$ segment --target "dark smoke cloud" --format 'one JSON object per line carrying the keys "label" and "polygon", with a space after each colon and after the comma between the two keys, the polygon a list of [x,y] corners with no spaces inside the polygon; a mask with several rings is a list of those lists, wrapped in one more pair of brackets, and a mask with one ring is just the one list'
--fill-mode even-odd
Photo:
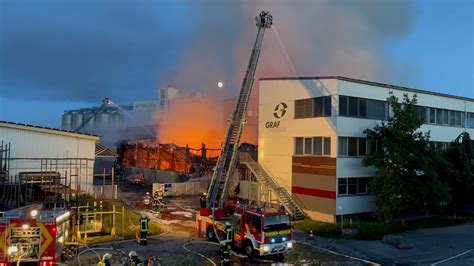
{"label": "dark smoke cloud", "polygon": [[114,100],[125,101],[143,98],[147,99],[155,96],[154,91],[161,71],[174,63],[184,43],[182,34],[193,30],[192,25],[185,24],[180,26],[176,23],[177,19],[174,14],[189,15],[190,9],[184,5],[176,5],[172,2],[132,1],[57,1],[53,0],[37,1],[31,0],[21,1],[5,0],[0,2],[0,86],[2,97],[15,98],[20,97],[77,101],[94,101],[108,95]]}
{"label": "dark smoke cloud", "polygon": [[14,98],[25,97],[31,98],[97,102],[98,98],[108,96],[117,101],[128,102],[139,99],[148,99],[156,97],[154,89],[159,86],[173,85],[181,88],[214,90],[218,80],[223,80],[229,96],[235,95],[242,79],[256,32],[254,17],[262,8],[271,11],[275,19],[275,28],[281,38],[295,69],[292,69],[273,30],[267,33],[257,76],[332,75],[345,75],[353,77],[400,84],[405,81],[398,73],[403,62],[398,62],[388,54],[384,46],[402,37],[410,31],[416,16],[409,2],[401,0],[377,1],[372,0],[350,1],[241,1],[74,1],[18,1],[6,0],[0,2],[0,87],[2,97]]}

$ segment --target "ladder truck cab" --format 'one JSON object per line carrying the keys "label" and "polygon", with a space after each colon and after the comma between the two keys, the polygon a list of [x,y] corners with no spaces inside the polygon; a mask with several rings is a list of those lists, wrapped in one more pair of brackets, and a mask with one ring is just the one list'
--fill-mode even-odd
{"label": "ladder truck cab", "polygon": [[6,266],[15,263],[27,263],[42,266],[57,265],[61,260],[61,256],[65,243],[69,236],[70,224],[70,212],[66,210],[42,210],[41,204],[35,204],[12,210],[6,211],[0,219],[0,266]]}
{"label": "ladder truck cab", "polygon": [[242,205],[237,205],[234,214],[222,220],[216,220],[211,217],[201,216],[198,217],[198,231],[200,235],[205,236],[212,240],[222,239],[224,235],[225,222],[230,222],[233,229],[233,233],[232,244],[237,247],[241,248],[244,253],[249,256],[256,254],[260,256],[276,255],[281,255],[293,249],[292,231],[288,213],[283,209],[273,209],[253,208],[247,209]]}

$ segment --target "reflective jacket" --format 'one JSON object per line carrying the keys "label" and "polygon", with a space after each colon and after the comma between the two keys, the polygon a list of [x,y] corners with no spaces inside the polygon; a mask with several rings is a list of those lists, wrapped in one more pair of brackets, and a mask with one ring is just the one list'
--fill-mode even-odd
{"label": "reflective jacket", "polygon": [[147,218],[140,218],[139,223],[140,221],[140,230],[141,232],[145,232],[148,231],[148,223],[149,219]]}

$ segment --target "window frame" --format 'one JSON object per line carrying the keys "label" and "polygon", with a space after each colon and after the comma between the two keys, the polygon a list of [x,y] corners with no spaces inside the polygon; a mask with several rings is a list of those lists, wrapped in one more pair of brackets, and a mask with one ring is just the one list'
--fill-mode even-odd
{"label": "window frame", "polygon": [[[341,177],[337,179],[337,196],[340,197],[366,196],[371,195],[370,183],[374,177]],[[356,193],[349,193],[351,185],[352,186],[352,190]]]}

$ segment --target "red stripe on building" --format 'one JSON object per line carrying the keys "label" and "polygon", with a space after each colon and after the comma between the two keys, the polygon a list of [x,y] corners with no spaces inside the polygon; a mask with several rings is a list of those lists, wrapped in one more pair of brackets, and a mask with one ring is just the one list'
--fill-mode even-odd
{"label": "red stripe on building", "polygon": [[305,195],[310,196],[325,198],[331,199],[335,199],[336,197],[336,192],[332,191],[331,191],[316,189],[302,187],[292,186],[292,193]]}

